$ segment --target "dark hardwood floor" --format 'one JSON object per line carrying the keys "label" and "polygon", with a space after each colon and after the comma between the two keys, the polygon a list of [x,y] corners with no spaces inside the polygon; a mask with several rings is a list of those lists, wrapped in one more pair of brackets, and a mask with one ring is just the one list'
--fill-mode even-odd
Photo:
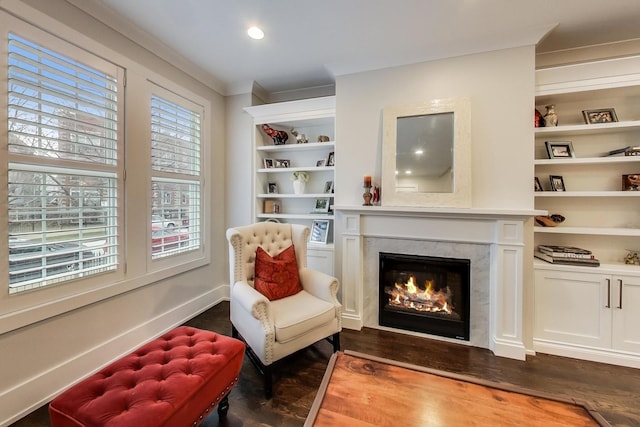
{"label": "dark hardwood floor", "polygon": [[[342,348],[423,366],[467,375],[588,401],[611,424],[617,426],[640,426],[640,370],[540,354],[524,362],[497,357],[487,350],[366,328],[361,331],[342,330]],[[230,395],[230,409],[227,418],[219,422],[215,410],[202,426],[301,426],[306,418],[321,381],[332,350],[331,344],[324,341],[291,356],[278,363],[274,376],[274,397],[270,400],[264,400],[261,378],[249,360],[245,358],[239,382]],[[224,302],[210,309],[185,324],[230,335],[231,329],[228,313],[229,304]],[[11,427],[49,427],[47,407],[43,407],[15,423]],[[402,420],[399,413],[398,425],[411,426],[410,420]]]}

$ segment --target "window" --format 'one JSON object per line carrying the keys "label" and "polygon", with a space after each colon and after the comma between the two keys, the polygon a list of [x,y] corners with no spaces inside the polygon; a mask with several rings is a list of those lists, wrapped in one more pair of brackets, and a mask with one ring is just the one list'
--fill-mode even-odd
{"label": "window", "polygon": [[[114,270],[118,267],[117,213],[119,196],[119,160],[118,137],[121,83],[117,77],[121,72],[117,67],[56,39],[54,44],[64,48],[54,50],[10,32],[8,39],[8,162],[9,293],[14,293]],[[72,57],[76,56],[91,60],[83,62]]]}
{"label": "window", "polygon": [[201,192],[203,187],[201,169],[201,140],[203,108],[160,88],[155,88],[154,92],[163,92],[162,97],[154,94],[151,98],[151,165],[152,175],[151,188],[152,220],[151,258],[157,259],[201,248]]}

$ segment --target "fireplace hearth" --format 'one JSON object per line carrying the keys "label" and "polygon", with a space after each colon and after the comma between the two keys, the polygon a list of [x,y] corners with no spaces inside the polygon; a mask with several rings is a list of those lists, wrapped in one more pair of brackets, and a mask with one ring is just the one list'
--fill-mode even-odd
{"label": "fireplace hearth", "polygon": [[394,328],[469,341],[470,319],[470,260],[463,259],[379,252],[379,325]]}

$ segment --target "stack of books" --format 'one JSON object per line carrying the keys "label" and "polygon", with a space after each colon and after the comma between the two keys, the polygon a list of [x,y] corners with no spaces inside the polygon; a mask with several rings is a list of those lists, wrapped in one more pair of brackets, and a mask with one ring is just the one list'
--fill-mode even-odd
{"label": "stack of books", "polygon": [[596,259],[592,252],[586,249],[570,246],[548,245],[538,245],[534,255],[537,258],[553,264],[571,265],[582,266],[591,266],[596,267],[600,265],[600,261]]}

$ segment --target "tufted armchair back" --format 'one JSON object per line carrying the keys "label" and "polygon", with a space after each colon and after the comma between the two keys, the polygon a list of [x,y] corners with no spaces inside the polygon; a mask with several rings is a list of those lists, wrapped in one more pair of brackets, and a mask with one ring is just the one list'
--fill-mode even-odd
{"label": "tufted armchair back", "polygon": [[252,287],[254,284],[256,251],[259,246],[271,256],[277,255],[292,244],[295,248],[296,257],[299,269],[307,266],[307,243],[310,232],[309,227],[298,224],[292,224],[269,222],[260,222],[255,224],[227,229],[226,236],[229,242],[229,257],[234,267],[230,272],[230,285],[232,286],[239,281],[247,281]]}

